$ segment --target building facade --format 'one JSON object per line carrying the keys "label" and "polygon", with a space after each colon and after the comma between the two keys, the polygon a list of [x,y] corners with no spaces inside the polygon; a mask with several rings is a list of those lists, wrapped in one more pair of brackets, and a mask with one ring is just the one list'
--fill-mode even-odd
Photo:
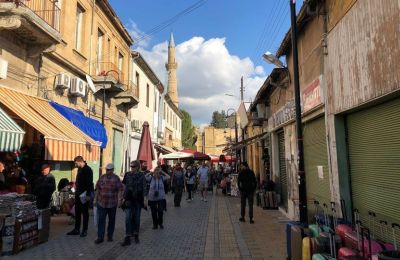
{"label": "building facade", "polygon": [[[399,165],[395,162],[400,161],[398,144],[400,124],[398,115],[400,90],[398,65],[392,57],[397,57],[399,33],[397,29],[399,8],[398,1],[388,1],[384,3],[377,3],[372,0],[349,0],[339,4],[335,1],[310,1],[302,7],[297,18],[300,80],[305,172],[309,219],[313,214],[312,201],[317,200],[321,203],[335,202],[337,212],[341,211],[340,204],[346,208],[348,220],[352,220],[352,211],[358,209],[363,223],[368,226],[368,214],[373,211],[379,219],[392,223],[400,221],[395,209],[399,207],[400,198],[396,189],[396,183],[400,182]],[[280,195],[280,207],[290,218],[298,218],[297,151],[294,105],[293,82],[293,64],[290,30],[286,35],[276,55],[287,59],[288,68],[274,69],[260,90],[251,109],[258,113],[258,105],[265,105],[270,112],[262,116],[264,120],[268,118],[268,133],[270,137],[270,169],[277,184]]]}
{"label": "building facade", "polygon": [[[103,117],[107,136],[107,141],[103,151],[103,163],[114,162],[119,172],[121,168],[123,152],[120,145],[123,138],[125,121],[129,112],[129,108],[138,103],[138,93],[135,85],[129,80],[130,54],[130,47],[133,41],[108,2],[103,0],[94,2],[89,0],[77,1],[66,1],[33,0],[29,1],[0,1],[0,28],[0,39],[1,57],[8,65],[6,69],[6,77],[0,80],[1,85],[24,94],[55,102],[60,105],[82,112],[84,116],[101,122]],[[56,178],[66,177],[71,179],[72,163],[70,159],[66,161],[54,162]],[[89,161],[97,178],[99,171],[100,159],[98,155],[94,161]],[[36,138],[40,138],[44,134],[39,132]],[[75,151],[75,155],[79,155],[79,151]]]}

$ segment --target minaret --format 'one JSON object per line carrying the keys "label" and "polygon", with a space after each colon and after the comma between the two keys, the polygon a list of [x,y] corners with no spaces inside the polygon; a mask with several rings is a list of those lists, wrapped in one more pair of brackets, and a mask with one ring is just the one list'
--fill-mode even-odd
{"label": "minaret", "polygon": [[171,32],[168,49],[168,62],[166,63],[166,67],[168,74],[168,93],[170,97],[174,104],[178,107],[179,103],[178,98],[177,75],[177,67],[178,65],[175,59],[175,45],[173,35]]}

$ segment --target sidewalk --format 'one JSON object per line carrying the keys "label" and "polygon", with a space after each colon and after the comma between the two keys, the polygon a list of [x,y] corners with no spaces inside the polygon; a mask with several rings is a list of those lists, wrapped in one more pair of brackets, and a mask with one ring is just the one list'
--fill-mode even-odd
{"label": "sidewalk", "polygon": [[255,224],[239,223],[240,203],[238,198],[226,197],[222,195],[210,196],[208,202],[200,201],[200,195],[196,194],[194,202],[182,201],[180,209],[173,207],[173,195],[168,196],[168,210],[165,215],[164,222],[165,230],[152,230],[151,212],[142,211],[142,219],[139,245],[133,244],[127,247],[121,247],[120,243],[124,236],[124,216],[122,211],[118,209],[116,228],[114,236],[114,242],[104,242],[99,245],[95,245],[96,231],[93,225],[93,215],[90,219],[88,236],[84,238],[64,235],[74,227],[67,223],[69,219],[65,216],[52,217],[50,238],[48,242],[26,250],[13,257],[9,257],[4,259],[150,259],[285,259],[285,241],[284,224],[278,222],[284,218],[278,211],[268,211],[255,207]]}

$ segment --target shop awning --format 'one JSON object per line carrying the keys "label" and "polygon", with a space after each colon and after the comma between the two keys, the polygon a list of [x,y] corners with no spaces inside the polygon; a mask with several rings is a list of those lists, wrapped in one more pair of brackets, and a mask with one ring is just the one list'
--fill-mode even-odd
{"label": "shop awning", "polygon": [[3,111],[0,107],[0,152],[12,152],[17,151],[20,147],[22,143],[25,132],[7,115],[5,111]]}
{"label": "shop awning", "polygon": [[62,105],[52,101],[50,101],[50,105],[54,107],[57,111],[73,124],[93,139],[101,143],[101,148],[105,148],[107,144],[107,135],[106,130],[102,124],[98,121],[94,119],[85,116],[83,112]]}
{"label": "shop awning", "polygon": [[230,147],[223,150],[224,152],[230,150],[239,150],[246,146],[250,145],[259,140],[260,140],[268,138],[268,132],[266,132],[250,137],[239,142],[234,144]]}
{"label": "shop awning", "polygon": [[52,107],[47,100],[31,96],[6,88],[0,87],[0,102],[27,123],[44,135],[45,143],[45,160],[64,161],[72,161],[75,156],[80,155],[86,160],[94,161],[99,159],[100,144],[95,141],[84,133],[65,118]]}
{"label": "shop awning", "polygon": [[167,154],[175,152],[176,151],[172,149],[172,148],[158,144],[154,144],[154,148],[162,154]]}

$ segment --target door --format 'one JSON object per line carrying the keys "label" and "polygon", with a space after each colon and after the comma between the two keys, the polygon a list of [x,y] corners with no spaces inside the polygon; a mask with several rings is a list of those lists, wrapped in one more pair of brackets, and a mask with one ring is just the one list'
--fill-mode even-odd
{"label": "door", "polygon": [[304,148],[304,163],[306,178],[307,201],[309,201],[308,210],[310,219],[314,216],[314,206],[311,200],[318,200],[321,205],[325,204],[330,205],[331,198],[330,185],[330,181],[327,150],[325,120],[324,116],[306,123],[303,128]]}
{"label": "door", "polygon": [[123,132],[115,129],[113,129],[113,147],[112,158],[114,166],[114,173],[118,175],[122,174],[121,173],[122,167],[122,155],[123,145],[122,147],[123,139]]}
{"label": "door", "polygon": [[359,210],[362,218],[362,222],[368,225],[368,211],[375,212],[379,220],[385,220],[389,223],[400,223],[400,119],[400,98],[348,115],[346,119],[347,131],[347,139],[349,162],[353,208]]}
{"label": "door", "polygon": [[279,172],[279,177],[280,195],[281,199],[280,200],[280,206],[282,206],[287,212],[288,204],[288,199],[287,178],[287,170],[286,166],[285,147],[285,141],[284,132],[283,130],[279,132],[278,133],[278,144]]}

